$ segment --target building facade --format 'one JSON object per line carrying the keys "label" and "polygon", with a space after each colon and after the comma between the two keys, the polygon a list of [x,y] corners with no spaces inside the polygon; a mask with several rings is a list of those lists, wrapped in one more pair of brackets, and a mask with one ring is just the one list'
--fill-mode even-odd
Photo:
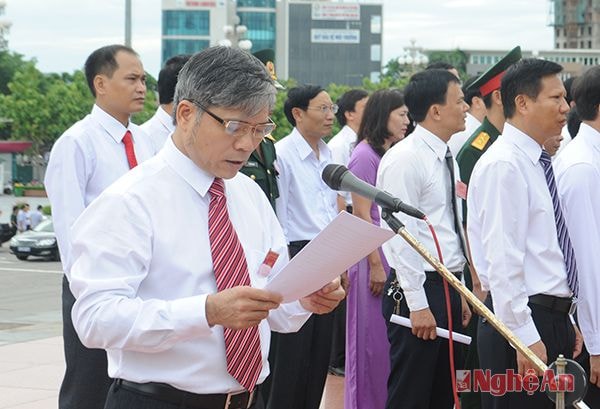
{"label": "building facade", "polygon": [[600,0],[550,0],[551,6],[550,23],[554,28],[554,45],[556,49],[600,49]]}
{"label": "building facade", "polygon": [[278,75],[283,78],[293,78],[299,83],[310,83],[326,86],[330,83],[346,84],[352,86],[361,86],[364,77],[378,82],[381,69],[382,26],[382,6],[375,4],[343,3],[320,1],[284,1],[278,2],[277,33],[277,65]]}
{"label": "building facade", "polygon": [[[565,70],[560,75],[564,79],[574,76],[579,76],[589,68],[600,63],[600,50],[596,49],[589,50],[585,49],[557,49],[553,50],[529,51],[522,50],[522,54],[523,58],[541,58],[561,64]],[[476,76],[481,74],[494,64],[500,60],[509,50],[463,50],[468,57],[467,64],[467,74],[470,76]]]}

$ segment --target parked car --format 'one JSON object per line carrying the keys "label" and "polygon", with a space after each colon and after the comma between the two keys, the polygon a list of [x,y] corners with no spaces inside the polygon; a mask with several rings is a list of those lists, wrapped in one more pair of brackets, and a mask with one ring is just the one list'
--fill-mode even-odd
{"label": "parked car", "polygon": [[12,226],[8,223],[0,223],[0,243],[3,243],[8,241],[14,236],[16,232],[16,228]]}
{"label": "parked car", "polygon": [[9,242],[10,251],[20,260],[25,260],[30,256],[36,256],[58,261],[60,260],[60,256],[51,218],[45,219],[37,225],[34,229],[15,235]]}

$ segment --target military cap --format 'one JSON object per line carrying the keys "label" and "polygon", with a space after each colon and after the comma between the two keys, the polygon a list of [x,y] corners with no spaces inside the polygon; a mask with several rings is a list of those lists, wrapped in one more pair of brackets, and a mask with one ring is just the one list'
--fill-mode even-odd
{"label": "military cap", "polygon": [[494,65],[491,67],[472,83],[470,85],[467,89],[479,89],[482,97],[483,97],[500,88],[502,78],[507,69],[522,58],[520,46],[517,46],[508,53]]}
{"label": "military cap", "polygon": [[277,78],[275,72],[274,59],[275,61],[275,53],[273,49],[263,49],[253,53],[253,55],[261,61],[266,67],[272,78],[274,82],[275,87],[279,89],[285,89],[285,87],[277,81]]}

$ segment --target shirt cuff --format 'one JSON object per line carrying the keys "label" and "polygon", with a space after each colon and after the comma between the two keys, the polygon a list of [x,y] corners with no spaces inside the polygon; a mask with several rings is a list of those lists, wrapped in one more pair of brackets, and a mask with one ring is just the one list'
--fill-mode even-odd
{"label": "shirt cuff", "polygon": [[202,295],[180,299],[171,303],[171,316],[176,330],[180,330],[184,336],[193,334],[196,336],[207,336],[211,334],[213,330],[209,325],[206,316],[206,307],[207,293]]}
{"label": "shirt cuff", "polygon": [[425,309],[429,307],[427,297],[424,289],[422,288],[417,290],[404,290],[404,293],[408,307],[411,312]]}
{"label": "shirt cuff", "polygon": [[529,319],[527,323],[522,326],[518,328],[512,329],[512,331],[518,339],[519,338],[527,347],[541,340],[540,336],[534,323],[533,319]]}
{"label": "shirt cuff", "polygon": [[[600,332],[598,332],[594,333],[584,334],[584,338],[585,345],[590,355],[600,355]],[[585,335],[588,335],[587,338]]]}

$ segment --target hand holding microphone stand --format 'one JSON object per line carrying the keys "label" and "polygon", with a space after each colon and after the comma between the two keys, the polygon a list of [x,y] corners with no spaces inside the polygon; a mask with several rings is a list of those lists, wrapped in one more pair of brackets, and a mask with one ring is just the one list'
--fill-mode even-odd
{"label": "hand holding microphone stand", "polygon": [[573,392],[560,392],[546,391],[549,398],[556,403],[556,409],[564,409],[565,405],[571,405],[578,409],[590,409],[582,400],[587,388],[587,377],[581,366],[574,361],[566,359],[561,356],[556,362],[548,366],[512,333],[477,297],[412,235],[406,230],[404,225],[393,214],[400,211],[420,219],[425,219],[425,215],[417,209],[411,207],[403,203],[386,192],[382,191],[355,177],[345,166],[330,164],[324,169],[322,177],[326,184],[334,190],[349,191],[359,194],[372,200],[382,207],[381,215],[391,229],[400,236],[415,250],[474,308],[477,313],[483,317],[519,352],[528,359],[539,373],[544,373],[549,369],[559,369],[558,373],[567,373],[572,374],[575,380]]}

